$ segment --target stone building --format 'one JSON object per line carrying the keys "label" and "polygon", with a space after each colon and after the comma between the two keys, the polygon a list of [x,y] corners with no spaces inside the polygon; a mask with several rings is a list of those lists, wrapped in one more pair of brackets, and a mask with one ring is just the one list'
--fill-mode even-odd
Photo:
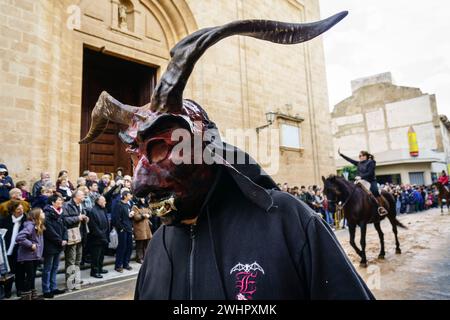
{"label": "stone building", "polygon": [[[68,169],[72,181],[85,169],[101,172],[112,171],[118,166],[125,167],[128,174],[131,170],[130,161],[116,135],[119,126],[113,123],[97,142],[88,146],[79,146],[78,141],[88,130],[91,111],[100,92],[104,89],[126,104],[141,105],[149,102],[154,85],[168,64],[170,49],[183,37],[201,28],[223,24],[238,19],[260,18],[293,22],[314,21],[320,19],[318,0],[100,0],[0,0],[0,54],[1,58],[0,99],[0,117],[3,121],[0,131],[0,163],[6,163],[15,179],[35,180],[41,170],[49,170],[53,179],[60,169]],[[328,99],[323,48],[321,38],[300,45],[283,46],[243,37],[231,37],[210,48],[197,64],[183,96],[195,100],[203,106],[221,129],[237,129],[253,133],[249,144],[270,142],[264,134],[274,127],[282,129],[281,146],[274,147],[280,156],[277,164],[262,160],[264,167],[277,167],[275,171],[269,169],[277,181],[298,184],[318,183],[321,176],[335,171],[329,127]],[[267,123],[266,113],[272,111],[275,118],[273,125],[256,133],[256,128]]]}
{"label": "stone building", "polygon": [[[441,171],[447,169],[447,165],[450,161],[450,153],[449,134],[450,124],[445,116],[438,116],[435,95],[424,93],[418,88],[414,88],[395,85],[390,72],[352,81],[352,96],[342,101],[335,106],[331,116],[337,169],[341,169],[349,164],[336,154],[339,147],[344,154],[356,158],[360,150],[367,150],[374,155],[377,161],[377,178],[379,182],[407,183],[418,184],[431,184]],[[416,133],[419,150],[418,157],[411,156],[409,147],[408,132],[412,126]]]}

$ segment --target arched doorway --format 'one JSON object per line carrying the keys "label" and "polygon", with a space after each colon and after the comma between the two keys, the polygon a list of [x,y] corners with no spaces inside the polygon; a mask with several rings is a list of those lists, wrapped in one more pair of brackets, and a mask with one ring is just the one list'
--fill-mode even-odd
{"label": "arched doorway", "polygon": [[[121,102],[131,105],[141,106],[149,102],[156,80],[156,69],[144,65],[107,55],[85,48],[83,55],[82,113],[81,136],[85,136],[89,129],[91,120],[90,115],[101,92],[105,90]],[[81,146],[80,161],[80,171],[88,170],[99,173],[114,172],[117,167],[123,167],[125,174],[132,174],[131,160],[117,134],[126,127],[110,122],[104,133],[93,143]]]}

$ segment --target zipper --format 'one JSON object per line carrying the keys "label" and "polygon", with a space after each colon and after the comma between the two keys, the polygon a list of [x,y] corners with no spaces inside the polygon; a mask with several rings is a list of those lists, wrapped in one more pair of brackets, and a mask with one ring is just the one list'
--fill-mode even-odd
{"label": "zipper", "polygon": [[190,225],[190,250],[188,267],[189,285],[189,300],[193,300],[193,296],[194,270],[194,258],[195,242],[196,238],[195,229],[196,225]]}

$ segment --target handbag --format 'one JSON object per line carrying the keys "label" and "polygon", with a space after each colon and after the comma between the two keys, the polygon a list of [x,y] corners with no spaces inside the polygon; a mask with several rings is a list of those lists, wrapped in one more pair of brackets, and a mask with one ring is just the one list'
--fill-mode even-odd
{"label": "handbag", "polygon": [[82,240],[81,236],[80,227],[76,227],[67,230],[68,234],[68,240],[67,245],[72,245],[80,243]]}
{"label": "handbag", "polygon": [[116,249],[118,246],[118,236],[117,232],[114,227],[109,235],[109,241],[110,239],[108,246],[109,249]]}

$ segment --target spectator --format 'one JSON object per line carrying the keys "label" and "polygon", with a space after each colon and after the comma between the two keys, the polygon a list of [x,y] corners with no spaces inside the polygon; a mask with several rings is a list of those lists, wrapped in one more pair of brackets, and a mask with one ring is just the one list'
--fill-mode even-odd
{"label": "spectator", "polygon": [[56,277],[58,271],[60,254],[64,249],[67,243],[68,238],[67,231],[62,215],[63,198],[59,195],[51,195],[48,200],[49,204],[44,208],[45,218],[44,245],[44,250],[43,254],[44,260],[44,264],[42,276],[42,290],[45,298],[53,298],[55,295],[64,293],[66,290],[59,290],[57,287]]}
{"label": "spectator", "polygon": [[109,226],[105,208],[106,204],[105,197],[101,196],[95,199],[95,205],[89,213],[89,221],[88,225],[90,231],[88,235],[91,258],[91,276],[97,278],[103,278],[102,273],[106,273],[109,272],[103,269],[103,263],[105,251],[108,244]]}
{"label": "spectator", "polygon": [[82,177],[79,177],[77,180],[77,185],[76,189],[77,189],[83,186],[86,186],[86,178]]}
{"label": "spectator", "polygon": [[442,171],[438,179],[438,183],[439,182],[448,189],[449,183],[449,178],[445,171],[446,170],[442,170]]}
{"label": "spectator", "polygon": [[89,187],[89,192],[87,196],[86,198],[85,196],[85,201],[84,203],[86,210],[91,210],[95,203],[95,201],[100,195],[98,191],[98,183],[95,181],[88,181],[87,184],[88,189]]}
{"label": "spectator", "polygon": [[43,255],[44,244],[43,233],[45,229],[44,223],[45,219],[45,215],[41,208],[35,208],[28,215],[27,221],[23,222],[23,229],[18,234],[16,240],[18,246],[17,263],[20,265],[19,272],[21,272],[20,278],[23,282],[20,286],[22,290],[21,300],[38,300],[37,292],[35,288],[35,283],[36,271]]}
{"label": "spectator", "polygon": [[21,284],[23,283],[21,265],[17,263],[17,257],[18,247],[16,244],[17,235],[23,228],[23,224],[26,219],[23,206],[21,202],[13,200],[14,201],[9,202],[8,210],[9,214],[7,216],[0,219],[0,229],[7,229],[4,239],[7,250],[7,257],[11,272],[16,276],[5,284],[5,297],[10,299],[11,295],[13,282],[15,281],[17,297],[20,297],[22,293],[22,289]]}
{"label": "spectator", "polygon": [[79,190],[74,192],[70,201],[65,203],[63,207],[63,214],[62,214],[64,222],[67,228],[68,236],[68,242],[65,248],[65,262],[66,282],[68,285],[68,289],[78,289],[82,281],[76,276],[74,278],[73,287],[68,283],[70,276],[74,274],[77,275],[80,270],[80,265],[82,256],[83,240],[85,240],[87,232],[86,225],[90,219],[85,214],[85,212],[81,205],[85,197],[83,192]]}
{"label": "spectator", "polygon": [[98,190],[99,194],[103,194],[106,188],[110,185],[111,179],[111,178],[110,174],[104,174],[98,184]]}
{"label": "spectator", "polygon": [[29,203],[31,203],[32,199],[31,195],[28,191],[27,187],[27,183],[26,182],[22,180],[23,181],[18,181],[16,184],[16,188],[20,189],[22,193],[21,198],[25,201]]}
{"label": "spectator", "polygon": [[132,199],[132,195],[129,190],[125,190],[125,191],[121,193],[121,199],[119,203],[114,207],[114,225],[118,234],[118,238],[119,242],[116,253],[115,270],[118,272],[122,273],[124,268],[127,270],[133,270],[129,263],[131,257],[132,249],[132,232],[133,232],[131,219],[133,218],[134,214],[130,209],[129,203]]}
{"label": "spectator", "polygon": [[48,203],[48,199],[53,193],[51,189],[44,186],[42,186],[42,190],[37,197],[33,199],[32,206],[34,208],[39,208],[44,209],[45,207]]}
{"label": "spectator", "polygon": [[116,182],[123,179],[123,171],[124,171],[122,167],[118,167],[116,171],[115,182]]}
{"label": "spectator", "polygon": [[61,194],[62,198],[63,196],[64,201],[70,201],[72,194],[72,190],[70,186],[70,183],[67,177],[63,175],[63,176],[59,178],[56,184],[57,189],[56,191]]}
{"label": "spectator", "polygon": [[136,204],[132,206],[133,218],[133,227],[134,237],[136,244],[136,262],[142,264],[148,244],[152,236],[150,225],[150,211],[149,207],[144,198],[139,198],[141,199],[137,199]]}
{"label": "spectator", "polygon": [[7,196],[11,199],[7,201],[0,204],[0,216],[2,217],[6,217],[10,213],[8,208],[12,201],[13,202],[18,202],[23,205],[22,206],[25,213],[27,213],[30,209],[30,204],[26,201],[23,200],[22,196],[22,192],[19,188],[14,188],[9,191],[9,195]]}
{"label": "spectator", "polygon": [[61,170],[58,175],[58,177],[56,183],[56,188],[58,189],[61,182],[62,178],[65,178],[67,182],[67,185],[71,191],[74,191],[75,189],[73,185],[70,181],[69,179],[68,172],[67,170]]}
{"label": "spectator", "polygon": [[3,164],[0,164],[0,203],[6,202],[10,199],[9,195],[9,191],[14,188],[14,185],[13,180],[9,175],[7,167]]}
{"label": "spectator", "polygon": [[89,172],[91,171],[87,170],[84,170],[81,176],[82,177],[86,179],[87,180],[88,180]]}
{"label": "spectator", "polygon": [[33,198],[36,198],[41,194],[42,188],[49,180],[50,182],[50,174],[47,172],[41,172],[40,176],[40,180],[36,181],[33,186],[32,190],[32,194]]}
{"label": "spectator", "polygon": [[97,182],[98,184],[98,177],[96,172],[90,171],[86,180],[87,180],[87,186],[90,180],[91,183],[92,182]]}

